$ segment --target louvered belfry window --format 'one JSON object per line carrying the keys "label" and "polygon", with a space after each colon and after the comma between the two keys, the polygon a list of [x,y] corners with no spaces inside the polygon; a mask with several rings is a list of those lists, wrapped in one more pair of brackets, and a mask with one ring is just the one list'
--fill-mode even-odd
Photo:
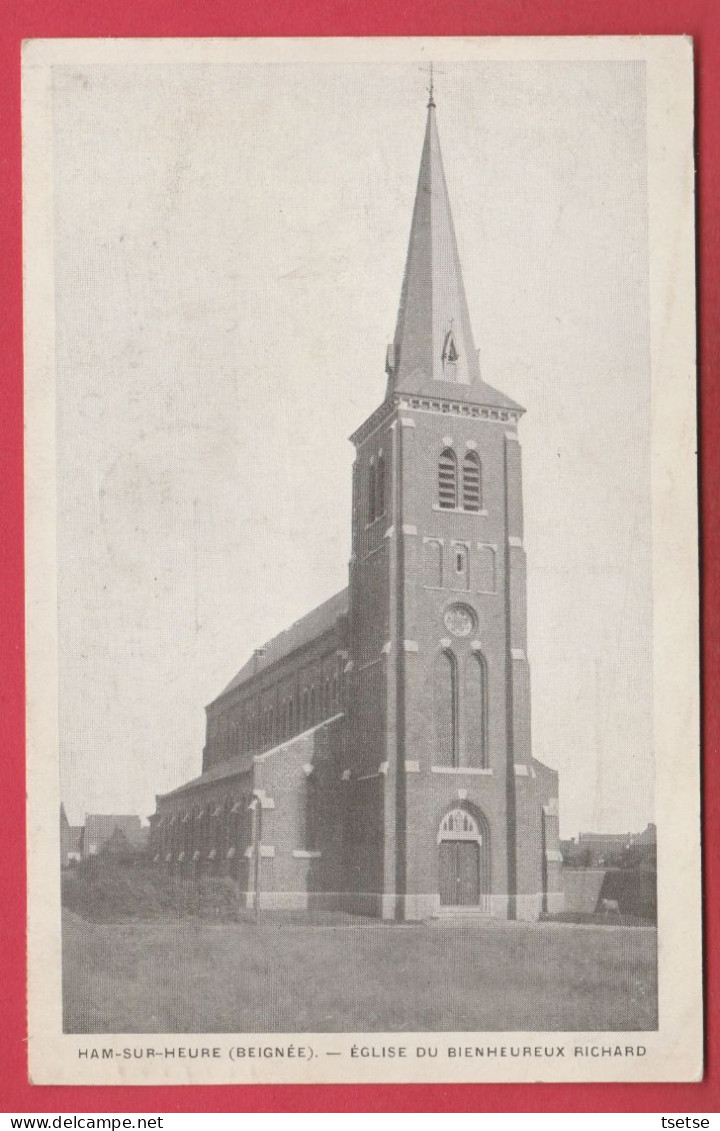
{"label": "louvered belfry window", "polygon": [[453,449],[447,448],[440,454],[439,465],[439,506],[444,509],[456,509],[458,504],[457,491],[457,459]]}
{"label": "louvered belfry window", "polygon": [[482,492],[480,459],[473,449],[466,453],[463,463],[463,508],[467,511],[478,512],[481,508]]}

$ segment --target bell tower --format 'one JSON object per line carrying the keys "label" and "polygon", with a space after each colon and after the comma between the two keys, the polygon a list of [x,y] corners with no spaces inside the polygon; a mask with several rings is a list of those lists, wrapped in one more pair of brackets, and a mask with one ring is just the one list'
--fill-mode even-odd
{"label": "bell tower", "polygon": [[345,852],[346,888],[352,907],[390,919],[466,913],[532,918],[551,905],[547,892],[560,888],[557,843],[557,775],[532,758],[519,421],[524,409],[483,381],[473,337],[439,143],[435,102],[431,91],[396,330],[386,358],[387,390],[383,403],[352,437],[357,453],[353,471],[353,527],[349,601],[348,722],[344,775],[347,813]]}

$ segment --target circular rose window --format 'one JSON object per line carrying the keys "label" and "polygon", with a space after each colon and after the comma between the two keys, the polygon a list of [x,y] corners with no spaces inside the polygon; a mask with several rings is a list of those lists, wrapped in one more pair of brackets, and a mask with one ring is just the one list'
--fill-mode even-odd
{"label": "circular rose window", "polygon": [[444,625],[451,634],[458,637],[468,637],[477,626],[477,618],[475,613],[469,606],[457,603],[447,608],[444,614]]}

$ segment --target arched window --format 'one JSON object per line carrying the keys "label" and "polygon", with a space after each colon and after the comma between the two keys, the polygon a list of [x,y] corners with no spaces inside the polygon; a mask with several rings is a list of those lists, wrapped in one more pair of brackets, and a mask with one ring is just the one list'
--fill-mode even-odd
{"label": "arched window", "polygon": [[435,664],[434,693],[435,736],[436,742],[435,765],[454,767],[458,765],[458,694],[457,663],[454,655],[448,651],[443,651],[437,656]]}
{"label": "arched window", "polygon": [[377,517],[376,508],[376,469],[374,463],[371,463],[368,473],[368,523],[373,523]]}
{"label": "arched window", "polygon": [[441,823],[437,839],[439,843],[444,840],[467,840],[481,842],[481,834],[474,816],[468,810],[461,807],[457,807],[446,814]]}
{"label": "arched window", "polygon": [[376,477],[376,488],[375,492],[376,498],[375,511],[376,517],[382,516],[385,512],[386,508],[385,499],[385,463],[383,453],[378,454]]}
{"label": "arched window", "polygon": [[206,859],[212,846],[214,827],[214,815],[216,807],[209,799],[206,803],[203,815],[203,821],[200,832],[200,842],[196,847],[200,850],[201,858]]}
{"label": "arched window", "polygon": [[332,697],[333,709],[336,710],[339,708],[339,679],[337,674],[334,674],[332,681]]}
{"label": "arched window", "polygon": [[224,833],[223,825],[224,807],[221,802],[216,802],[209,807],[208,834],[207,832],[206,857],[211,861],[217,861],[220,855],[219,850],[223,841]]}
{"label": "arched window", "polygon": [[181,847],[184,854],[184,859],[191,859],[198,848],[204,812],[204,810],[195,805],[192,810],[188,810],[184,816],[184,834]]}
{"label": "arched window", "polygon": [[463,508],[467,511],[476,512],[480,511],[482,503],[482,480],[480,459],[476,451],[470,449],[466,454],[463,461],[463,473],[462,486]]}
{"label": "arched window", "polygon": [[465,677],[465,762],[470,767],[486,767],[488,763],[488,703],[487,666],[484,656],[478,651],[467,658]]}
{"label": "arched window", "polygon": [[184,833],[184,826],[180,822],[180,814],[174,813],[168,817],[168,833],[165,859],[167,863],[171,860],[176,860],[181,848],[181,838]]}
{"label": "arched window", "polygon": [[438,472],[439,480],[439,506],[444,509],[456,509],[458,504],[457,491],[457,459],[454,451],[450,448],[446,448],[440,455]]}
{"label": "arched window", "polygon": [[302,697],[302,713],[301,724],[303,729],[307,729],[309,718],[309,693],[307,688],[305,688]]}
{"label": "arched window", "polygon": [[215,845],[219,869],[224,870],[228,849],[230,843],[231,827],[231,820],[230,815],[232,804],[231,799],[225,799],[220,809],[220,814],[217,825]]}

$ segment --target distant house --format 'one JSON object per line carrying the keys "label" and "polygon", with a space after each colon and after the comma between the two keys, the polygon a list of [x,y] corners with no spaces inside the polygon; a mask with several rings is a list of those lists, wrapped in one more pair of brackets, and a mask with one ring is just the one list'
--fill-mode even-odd
{"label": "distant house", "polygon": [[148,831],[147,826],[143,827],[139,815],[119,815],[87,814],[83,831],[82,848],[82,858],[94,856],[105,850],[114,855],[122,855],[129,851],[140,851],[146,846]]}
{"label": "distant house", "polygon": [[654,866],[656,847],[656,826],[651,823],[642,832],[614,834],[608,833],[582,832],[575,838],[560,841],[560,848],[565,866],[573,868],[632,867],[652,870]]}
{"label": "distant house", "polygon": [[657,839],[657,831],[655,823],[649,823],[645,829],[634,838],[634,845],[641,848],[652,846],[655,847]]}
{"label": "distant house", "polygon": [[625,852],[632,844],[635,835],[628,833],[614,834],[598,833],[580,833],[578,839],[579,849],[589,857],[590,866],[610,866],[619,864]]}
{"label": "distant house", "polygon": [[61,804],[60,823],[61,867],[66,868],[86,858],[95,856],[104,851],[116,856],[143,850],[147,842],[150,827],[142,825],[141,818],[134,814],[111,815],[103,814],[87,814],[83,825],[74,826],[69,823],[64,806]]}
{"label": "distant house", "polygon": [[646,829],[633,838],[632,844],[628,849],[625,855],[625,865],[643,871],[655,871],[657,854],[657,832],[655,823],[649,823]]}
{"label": "distant house", "polygon": [[64,806],[61,803],[60,814],[60,833],[61,867],[66,868],[78,862],[82,857],[83,825],[73,826],[69,823]]}
{"label": "distant house", "polygon": [[576,838],[560,839],[559,845],[564,867],[580,868],[588,865],[589,853],[581,847]]}

